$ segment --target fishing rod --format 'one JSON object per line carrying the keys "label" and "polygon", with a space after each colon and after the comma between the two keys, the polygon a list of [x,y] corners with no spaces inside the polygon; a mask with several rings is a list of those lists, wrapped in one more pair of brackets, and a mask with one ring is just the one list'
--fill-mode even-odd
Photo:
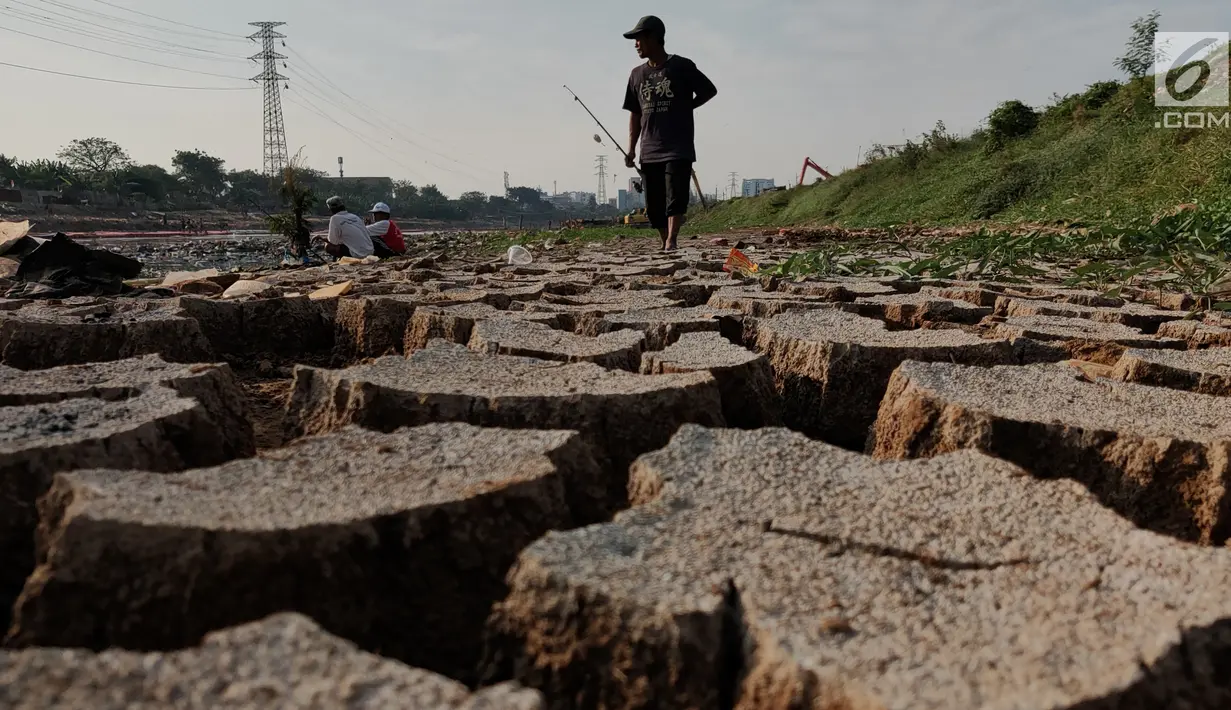
{"label": "fishing rod", "polygon": [[[603,131],[622,154],[627,164],[629,160],[629,154],[622,148],[620,144],[586,105],[568,86],[563,86],[583,108]],[[708,209],[708,205],[696,174],[695,169],[692,173],[693,182],[704,209]],[[644,174],[634,163],[634,168],[642,180],[635,185],[638,193],[643,192]],[[601,139],[596,133],[594,137],[596,142],[601,143]]]}
{"label": "fishing rod", "polygon": [[[578,96],[566,84],[564,87],[590,116],[603,131],[617,148],[625,159],[626,166],[629,162],[629,155],[621,146],[620,142],[616,140],[601,122]],[[637,193],[643,192],[644,176],[640,169],[634,164],[633,168],[642,180],[635,185]],[[594,136],[596,142],[601,143],[601,138],[597,135]]]}

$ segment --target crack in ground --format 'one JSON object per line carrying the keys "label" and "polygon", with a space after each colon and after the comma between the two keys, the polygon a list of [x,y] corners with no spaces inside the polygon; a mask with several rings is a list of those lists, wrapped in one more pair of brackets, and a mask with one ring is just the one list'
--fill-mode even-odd
{"label": "crack in ground", "polygon": [[992,563],[958,561],[935,557],[888,546],[845,539],[841,537],[803,531],[777,528],[770,522],[766,532],[828,545],[838,545],[845,549],[850,549],[868,554],[922,564],[927,567],[952,571],[988,571],[1006,567],[1034,564],[1030,558],[1021,558]]}

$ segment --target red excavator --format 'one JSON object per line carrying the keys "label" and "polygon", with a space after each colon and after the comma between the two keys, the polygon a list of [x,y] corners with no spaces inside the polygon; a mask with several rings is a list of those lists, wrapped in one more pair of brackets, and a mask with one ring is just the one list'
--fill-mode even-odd
{"label": "red excavator", "polygon": [[811,167],[826,180],[833,179],[833,175],[821,167],[809,157],[806,157],[801,171],[798,183],[800,185],[804,185],[805,176],[808,168]]}

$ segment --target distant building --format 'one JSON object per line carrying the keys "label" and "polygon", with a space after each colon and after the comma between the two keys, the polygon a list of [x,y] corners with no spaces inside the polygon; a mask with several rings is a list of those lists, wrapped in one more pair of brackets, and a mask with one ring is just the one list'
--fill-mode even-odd
{"label": "distant building", "polygon": [[754,197],[764,192],[775,188],[775,183],[773,179],[744,179],[742,186],[742,197]]}
{"label": "distant building", "polygon": [[644,194],[637,191],[637,186],[640,182],[640,178],[629,178],[629,186],[627,190],[619,191],[624,194],[625,198],[618,208],[620,211],[631,211],[644,208],[645,206]]}
{"label": "distant building", "polygon": [[618,208],[618,198],[608,198],[608,205],[613,208]]}
{"label": "distant building", "polygon": [[596,199],[595,193],[584,192],[580,191],[566,192],[571,202],[578,204],[588,204]]}

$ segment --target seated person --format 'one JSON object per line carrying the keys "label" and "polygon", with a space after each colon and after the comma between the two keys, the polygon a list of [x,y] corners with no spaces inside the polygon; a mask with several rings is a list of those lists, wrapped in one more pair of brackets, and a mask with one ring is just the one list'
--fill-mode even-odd
{"label": "seated person", "polygon": [[389,205],[380,201],[371,209],[372,221],[367,228],[370,236],[374,242],[380,241],[394,254],[400,255],[405,253],[406,247],[401,229],[389,218],[391,214]]}
{"label": "seated person", "polygon": [[326,201],[326,205],[332,214],[329,224],[327,239],[326,252],[336,258],[348,256],[361,259],[373,254],[375,249],[367,230],[361,219],[348,211],[341,197],[333,196]]}

